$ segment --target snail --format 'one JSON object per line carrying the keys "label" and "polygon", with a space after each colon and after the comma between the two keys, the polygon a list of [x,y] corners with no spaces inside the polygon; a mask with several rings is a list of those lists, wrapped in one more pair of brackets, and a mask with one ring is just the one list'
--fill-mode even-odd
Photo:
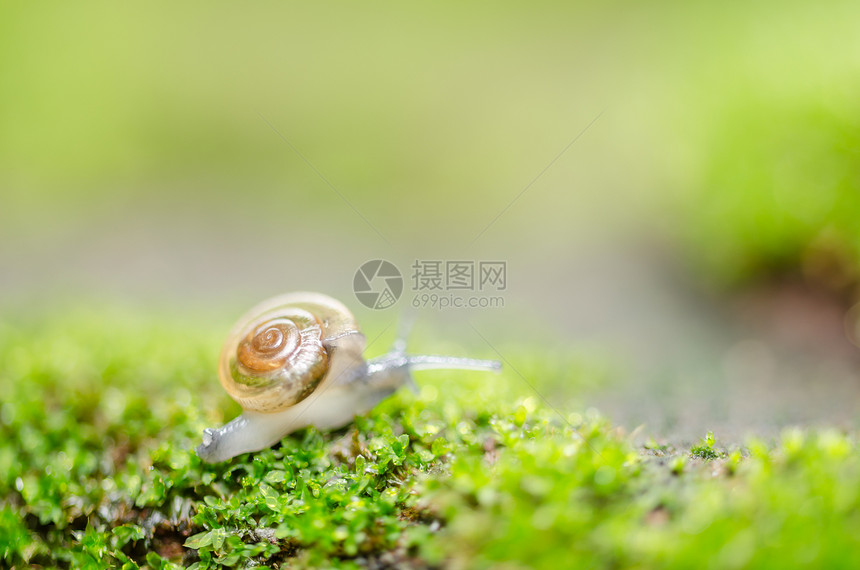
{"label": "snail", "polygon": [[365,413],[404,384],[412,385],[411,371],[428,369],[462,369],[496,371],[501,368],[501,362],[444,356],[405,354],[405,340],[401,337],[385,355],[366,361],[363,356],[366,342],[353,315],[341,302],[322,294],[296,291],[261,302],[237,322],[224,345],[219,362],[219,376],[222,386],[243,409],[242,414],[220,428],[204,430],[202,444],[197,447],[197,454],[205,462],[221,462],[243,453],[259,451],[272,446],[293,431],[311,425],[321,429],[335,429],[345,426],[357,415]]}

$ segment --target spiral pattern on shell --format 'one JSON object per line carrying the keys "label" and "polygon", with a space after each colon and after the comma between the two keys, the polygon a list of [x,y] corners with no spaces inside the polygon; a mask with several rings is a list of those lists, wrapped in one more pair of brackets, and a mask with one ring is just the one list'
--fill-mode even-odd
{"label": "spiral pattern on shell", "polygon": [[332,355],[328,352],[337,339],[353,333],[360,333],[353,317],[342,304],[324,295],[309,293],[296,293],[274,298],[254,308],[238,322],[223,348],[219,370],[220,380],[228,394],[246,410],[261,412],[278,412],[307,398],[326,376],[330,369]]}
{"label": "spiral pattern on shell", "polygon": [[281,367],[292,357],[300,346],[301,336],[295,320],[281,317],[265,322],[240,341],[237,352],[237,364],[241,367],[254,373],[265,373]]}

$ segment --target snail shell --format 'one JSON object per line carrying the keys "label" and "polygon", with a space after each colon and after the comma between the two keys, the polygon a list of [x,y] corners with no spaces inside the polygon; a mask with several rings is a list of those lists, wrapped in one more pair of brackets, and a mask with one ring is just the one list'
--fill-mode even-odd
{"label": "snail shell", "polygon": [[344,305],[334,299],[318,293],[298,292],[275,297],[253,308],[239,320],[223,346],[219,363],[219,376],[222,385],[229,395],[246,410],[265,413],[272,413],[284,410],[304,400],[327,379],[339,383],[348,382],[353,374],[363,372],[364,362],[361,356],[365,346],[365,340],[354,317]]}

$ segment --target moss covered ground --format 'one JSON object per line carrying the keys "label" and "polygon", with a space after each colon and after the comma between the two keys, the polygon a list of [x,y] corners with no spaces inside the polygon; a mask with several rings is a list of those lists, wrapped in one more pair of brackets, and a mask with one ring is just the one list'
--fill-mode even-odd
{"label": "moss covered ground", "polygon": [[549,375],[572,388],[587,382],[594,366],[551,368],[518,352],[501,376],[453,372],[420,375],[418,393],[403,390],[348,428],[329,434],[307,429],[285,438],[279,447],[214,465],[202,464],[192,451],[202,428],[228,419],[239,410],[222,392],[213,373],[221,331],[175,319],[109,314],[73,314],[36,324],[0,326],[0,554],[3,566],[17,568],[183,567],[508,568],[602,567],[607,568],[858,567],[860,558],[860,451],[857,434],[830,429],[790,429],[773,441],[720,442],[719,434],[707,434],[691,445],[640,444],[592,410],[580,409],[554,397],[551,406],[527,384],[542,390]]}

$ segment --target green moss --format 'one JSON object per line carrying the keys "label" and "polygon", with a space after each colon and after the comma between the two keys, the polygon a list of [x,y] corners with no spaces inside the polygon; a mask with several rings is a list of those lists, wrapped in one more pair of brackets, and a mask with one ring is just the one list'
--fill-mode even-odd
{"label": "green moss", "polygon": [[700,442],[700,443],[691,447],[690,452],[691,457],[707,460],[713,460],[725,454],[714,449],[715,439],[713,432],[708,432],[705,437]]}
{"label": "green moss", "polygon": [[[26,328],[0,327],[0,390],[0,555],[9,566],[208,568],[259,565],[271,567],[465,566],[557,568],[561,566],[619,567],[786,566],[802,561],[813,566],[860,564],[860,460],[856,434],[789,430],[776,442],[753,441],[728,455],[716,450],[712,433],[688,452],[654,442],[639,449],[597,414],[561,413],[544,407],[519,377],[454,374],[421,377],[419,394],[402,391],[348,428],[331,434],[308,429],[285,438],[279,447],[216,465],[203,465],[192,451],[201,430],[237,413],[212,376],[220,328],[113,315],[84,315]],[[711,461],[686,461],[689,455]]]}

